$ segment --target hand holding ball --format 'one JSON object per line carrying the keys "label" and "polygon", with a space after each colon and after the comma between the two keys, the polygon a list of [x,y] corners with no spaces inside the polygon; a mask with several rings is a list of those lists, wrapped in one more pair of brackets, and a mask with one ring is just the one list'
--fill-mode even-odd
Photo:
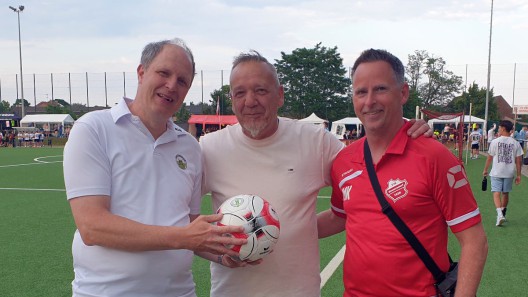
{"label": "hand holding ball", "polygon": [[271,252],[279,237],[280,229],[279,217],[268,201],[256,195],[238,195],[228,199],[222,203],[217,212],[223,214],[223,218],[216,224],[223,226],[231,225],[244,227],[244,233],[231,233],[226,235],[238,238],[247,238],[248,242],[244,245],[232,246],[227,247],[239,253],[239,260],[255,261],[262,258]]}

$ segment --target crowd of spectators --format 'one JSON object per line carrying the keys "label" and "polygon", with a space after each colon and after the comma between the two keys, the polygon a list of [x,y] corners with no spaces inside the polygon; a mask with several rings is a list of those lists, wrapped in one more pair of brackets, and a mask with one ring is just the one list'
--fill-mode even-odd
{"label": "crowd of spectators", "polygon": [[41,130],[32,131],[18,132],[15,130],[0,130],[0,147],[43,147],[46,136]]}

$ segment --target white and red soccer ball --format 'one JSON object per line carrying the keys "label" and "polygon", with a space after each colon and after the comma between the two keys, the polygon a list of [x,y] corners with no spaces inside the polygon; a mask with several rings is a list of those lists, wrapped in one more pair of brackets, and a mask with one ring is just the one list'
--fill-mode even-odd
{"label": "white and red soccer ball", "polygon": [[248,242],[244,245],[228,246],[230,249],[239,253],[239,260],[255,261],[262,258],[271,252],[279,237],[280,229],[280,225],[278,215],[269,202],[258,196],[254,195],[238,195],[225,200],[216,212],[222,213],[223,217],[217,224],[220,226],[244,226],[244,233],[232,233],[228,235],[238,238],[247,238]]}

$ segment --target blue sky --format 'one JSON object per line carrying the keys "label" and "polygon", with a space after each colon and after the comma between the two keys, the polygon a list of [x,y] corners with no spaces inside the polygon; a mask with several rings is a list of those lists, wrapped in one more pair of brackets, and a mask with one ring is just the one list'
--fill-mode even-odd
{"label": "blue sky", "polygon": [[[84,73],[88,72],[90,77],[90,105],[104,105],[106,99],[101,90],[102,73],[108,72],[109,81],[108,104],[113,105],[125,91],[132,98],[135,90],[135,73],[142,47],[150,41],[179,37],[186,41],[195,54],[198,74],[186,101],[200,102],[203,94],[205,102],[210,101],[209,92],[228,82],[230,63],[239,52],[255,48],[272,61],[280,59],[281,53],[304,47],[311,48],[321,41],[323,46],[332,47],[337,46],[346,67],[350,67],[361,51],[367,48],[384,48],[398,56],[406,64],[407,56],[417,50],[424,50],[445,60],[449,69],[470,83],[475,81],[482,87],[486,87],[491,0],[397,0],[388,1],[325,0],[308,1],[286,0],[185,0],[119,1],[11,0],[0,0],[0,75],[3,100],[12,101],[15,96],[15,74],[19,73],[17,15],[7,7],[25,5],[25,9],[21,14],[23,67],[25,98],[32,103],[34,95],[38,102],[51,97],[50,73],[54,73],[54,98],[66,98],[65,76],[71,72],[77,85],[84,81]],[[511,104],[515,95],[515,104],[528,104],[528,0],[496,0],[494,6],[491,65],[492,64],[491,86]],[[82,87],[75,87],[74,101],[83,101],[86,95]],[[515,94],[513,89],[514,63],[518,63],[515,74]],[[122,72],[126,72],[126,87],[122,86]],[[33,91],[33,74],[36,74],[37,90]]]}

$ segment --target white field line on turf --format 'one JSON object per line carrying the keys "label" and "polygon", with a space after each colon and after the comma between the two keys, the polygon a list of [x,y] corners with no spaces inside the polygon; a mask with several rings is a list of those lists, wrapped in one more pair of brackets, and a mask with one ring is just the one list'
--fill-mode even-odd
{"label": "white field line on turf", "polygon": [[34,159],[35,162],[33,163],[21,164],[1,165],[0,164],[0,168],[13,167],[23,166],[34,165],[47,164],[56,163],[60,163],[63,161],[43,161],[42,159],[58,157],[62,157],[62,155],[58,155],[54,156],[47,156],[39,157]]}
{"label": "white field line on turf", "polygon": [[322,289],[326,283],[336,270],[344,259],[345,249],[345,244],[341,249],[328,264],[323,270],[320,275],[321,275],[321,281],[320,288]]}

